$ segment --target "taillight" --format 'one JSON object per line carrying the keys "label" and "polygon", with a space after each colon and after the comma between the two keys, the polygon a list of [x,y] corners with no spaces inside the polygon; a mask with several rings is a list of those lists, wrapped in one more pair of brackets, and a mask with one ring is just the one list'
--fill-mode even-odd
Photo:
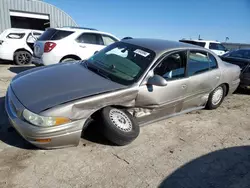
{"label": "taillight", "polygon": [[44,46],[44,52],[50,52],[56,45],[56,43],[52,42],[46,42]]}

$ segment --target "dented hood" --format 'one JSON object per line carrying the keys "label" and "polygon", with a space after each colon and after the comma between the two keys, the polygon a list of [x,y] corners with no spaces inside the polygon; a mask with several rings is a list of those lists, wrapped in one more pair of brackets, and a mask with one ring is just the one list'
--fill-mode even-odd
{"label": "dented hood", "polygon": [[23,105],[28,109],[35,113],[38,113],[44,110],[63,103],[101,93],[108,92],[121,89],[127,87],[111,81],[102,77],[87,69],[79,63],[67,63],[54,66],[49,66],[45,68],[39,68],[21,73],[14,78],[11,84],[11,87],[16,96]]}

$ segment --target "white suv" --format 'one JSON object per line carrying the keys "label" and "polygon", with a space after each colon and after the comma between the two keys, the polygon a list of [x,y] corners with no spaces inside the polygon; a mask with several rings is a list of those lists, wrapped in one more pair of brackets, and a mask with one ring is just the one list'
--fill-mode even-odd
{"label": "white suv", "polygon": [[31,58],[33,53],[33,47],[34,43],[39,36],[44,32],[39,30],[22,29],[10,28],[11,29],[7,29],[0,34],[0,59],[5,60],[13,61],[14,59],[14,63],[20,65],[28,64],[31,62]]}
{"label": "white suv", "polygon": [[220,42],[216,41],[200,40],[180,40],[180,42],[182,42],[191,44],[196,45],[209,49],[215,53],[216,54],[220,56],[224,54],[228,51]]}
{"label": "white suv", "polygon": [[32,58],[32,62],[37,65],[48,65],[55,64],[60,62],[64,62],[76,60],[83,60],[87,59],[91,56],[97,51],[101,50],[106,46],[111,44],[119,40],[118,38],[108,33],[101,32],[94,29],[87,28],[67,27],[61,28],[50,28],[46,30],[43,34],[36,42],[34,46],[34,53]]}

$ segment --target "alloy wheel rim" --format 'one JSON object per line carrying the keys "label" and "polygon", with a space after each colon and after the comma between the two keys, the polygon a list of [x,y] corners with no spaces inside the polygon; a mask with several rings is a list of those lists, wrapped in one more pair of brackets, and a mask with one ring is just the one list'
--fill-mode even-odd
{"label": "alloy wheel rim", "polygon": [[116,109],[111,109],[109,115],[110,118],[113,124],[119,129],[125,132],[130,132],[132,129],[132,123],[131,121],[125,113],[120,110]]}
{"label": "alloy wheel rim", "polygon": [[30,60],[30,56],[26,53],[20,53],[18,56],[18,62],[21,64],[28,64]]}
{"label": "alloy wheel rim", "polygon": [[214,105],[218,105],[221,101],[223,97],[224,92],[222,87],[218,87],[214,92],[212,98],[212,104]]}

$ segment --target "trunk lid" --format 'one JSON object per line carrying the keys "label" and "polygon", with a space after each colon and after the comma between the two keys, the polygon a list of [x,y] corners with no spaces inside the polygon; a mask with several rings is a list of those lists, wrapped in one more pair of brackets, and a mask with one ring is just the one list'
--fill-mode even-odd
{"label": "trunk lid", "polygon": [[52,42],[56,43],[56,41],[58,41],[67,37],[74,33],[74,31],[63,30],[51,28],[49,28],[39,37],[34,45],[34,57],[38,57],[39,58],[43,55],[44,51],[44,46],[46,42]]}
{"label": "trunk lid", "polygon": [[35,57],[39,57],[39,58],[43,55],[44,51],[44,45],[46,41],[36,41],[34,45],[34,51],[33,56]]}

